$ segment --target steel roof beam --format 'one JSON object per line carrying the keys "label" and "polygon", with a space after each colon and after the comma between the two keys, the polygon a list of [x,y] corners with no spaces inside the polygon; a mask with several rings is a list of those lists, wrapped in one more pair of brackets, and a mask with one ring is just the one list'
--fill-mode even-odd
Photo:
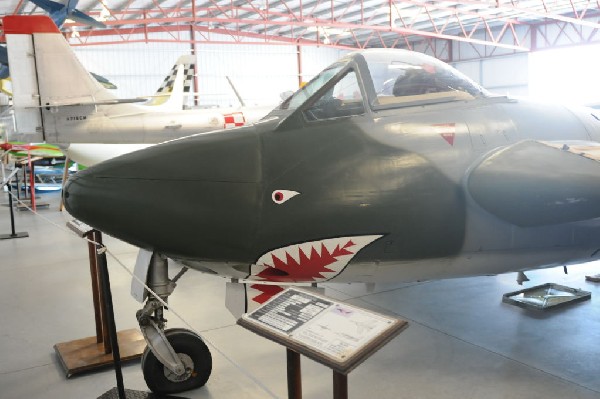
{"label": "steel roof beam", "polygon": [[[600,24],[583,19],[588,9],[591,1],[579,2],[584,7],[578,18],[577,15],[577,10],[572,0],[569,4],[570,11],[564,9],[564,13],[571,12],[577,16],[575,18],[560,14],[556,10],[555,12],[549,11],[548,6],[543,1],[539,1],[545,11],[538,10],[527,7],[522,7],[518,6],[525,1],[513,0],[511,1],[497,2],[497,6],[493,7],[500,12],[512,12],[524,16],[528,16],[536,19],[545,18],[577,25],[585,26],[596,29],[600,29]],[[467,5],[472,5],[484,8],[489,8],[490,4],[488,2],[472,0],[457,0],[456,3]],[[531,4],[530,0],[526,2]],[[595,7],[599,7],[597,3]]]}
{"label": "steel roof beam", "polygon": [[[433,52],[444,51],[451,52],[448,42],[456,41],[470,44],[474,47],[483,46],[514,51],[526,51],[535,46],[534,41],[538,38],[548,45],[557,45],[558,40],[550,43],[543,30],[544,23],[557,27],[561,40],[576,43],[596,40],[600,24],[593,12],[600,9],[599,1],[581,0],[558,1],[530,0],[498,0],[494,2],[475,0],[461,0],[437,2],[421,0],[349,0],[337,3],[332,0],[264,0],[259,4],[254,0],[178,0],[121,0],[109,10],[105,0],[98,0],[109,11],[110,19],[104,22],[113,29],[99,30],[89,36],[116,35],[124,42],[131,41],[135,35],[142,34],[149,41],[157,41],[152,36],[159,32],[168,33],[174,41],[186,41],[179,37],[181,32],[192,29],[196,32],[207,35],[211,32],[226,34],[235,41],[253,40],[297,44],[302,41],[318,45],[362,48],[370,46],[405,46],[410,49],[418,42]],[[65,24],[66,28],[76,29],[81,36],[90,32],[89,28],[76,24]],[[101,11],[89,5],[85,11],[93,16],[99,15]],[[481,49],[482,53],[493,54],[496,50]],[[17,8],[23,9],[27,3],[21,0]]]}
{"label": "steel roof beam", "polygon": [[[173,16],[164,17],[165,13],[169,15],[178,15],[189,14],[191,10],[187,8],[171,9],[162,9],[158,11],[149,11],[155,14],[163,14],[163,17],[147,17],[148,11],[143,11],[142,19],[124,19],[125,17],[105,21],[105,24],[114,26],[123,25],[140,25],[184,23],[190,24],[201,23],[216,23],[226,26],[238,25],[247,27],[254,26],[265,26],[266,31],[279,29],[280,34],[282,27],[300,27],[307,28],[316,25],[326,29],[344,29],[349,30],[353,29],[372,30],[379,32],[388,32],[403,35],[412,35],[424,37],[461,41],[474,44],[496,46],[516,50],[529,50],[514,39],[512,44],[500,43],[501,37],[494,37],[486,20],[482,23],[487,27],[491,40],[474,39],[473,35],[479,24],[473,25],[473,29],[467,32],[462,25],[459,34],[446,33],[449,23],[444,24],[443,29],[435,28],[433,33],[426,29],[418,29],[412,28],[416,21],[409,23],[402,22],[403,26],[398,26],[363,24],[359,24],[348,22],[337,22],[335,16],[331,15],[325,19],[315,19],[309,17],[314,15],[314,11],[301,19],[294,14],[274,13],[267,10],[266,17],[254,19],[246,19],[235,17],[241,10],[245,15],[248,10],[231,5],[223,7],[212,1],[213,7],[195,7],[196,15],[172,17]],[[313,11],[323,2],[318,1],[313,3]],[[125,15],[129,16],[139,15],[126,10]],[[281,20],[267,19],[274,14]],[[197,16],[202,13],[211,14],[211,17]],[[456,18],[460,22],[458,15],[454,14],[451,18]],[[390,7],[394,7],[394,1],[390,1]],[[119,15],[118,11],[112,13]],[[296,18],[290,22],[290,18]],[[391,16],[394,11],[390,11]]]}
{"label": "steel roof beam", "polygon": [[[354,30],[356,29],[369,30],[376,32],[391,32],[403,35],[414,35],[442,39],[453,40],[482,45],[490,45],[515,50],[527,51],[529,49],[520,45],[514,45],[491,41],[472,38],[472,32],[466,37],[440,33],[431,32],[402,27],[393,27],[377,25],[361,25],[357,24],[323,21],[317,21],[319,27]],[[140,20],[126,20],[104,21],[107,26],[124,26],[120,29],[127,30],[126,24],[134,27],[147,26],[154,24],[161,24],[163,31],[168,31],[173,28],[169,25],[163,25],[167,23],[185,24],[208,23],[251,25],[264,25],[266,21],[258,20],[229,18],[231,19],[199,17],[170,17],[166,18],[148,18]],[[277,21],[269,20],[267,24],[282,26],[310,27],[315,25],[315,22],[298,21]],[[238,31],[238,35],[243,35],[248,32]],[[96,30],[99,32],[103,32],[107,30]]]}
{"label": "steel roof beam", "polygon": [[[207,40],[200,40],[180,39],[176,40],[162,39],[154,39],[148,36],[141,38],[137,37],[153,33],[159,33],[163,32],[162,27],[138,27],[124,30],[125,32],[120,29],[108,29],[108,36],[120,36],[126,34],[128,37],[127,43],[138,42],[167,42],[190,43],[192,42],[210,44],[263,44],[315,46],[321,46],[324,44],[314,40],[285,38],[260,34],[251,34],[247,32],[243,35],[239,35],[238,32],[220,28],[214,29],[210,29],[206,27],[194,27],[194,31],[200,33],[207,33],[208,35],[201,35]],[[104,41],[100,42],[90,41],[89,38],[107,36],[106,32],[101,35],[99,30],[92,30],[80,35],[71,45],[76,46],[102,45],[111,44],[121,44],[126,42],[116,41]],[[208,37],[211,33],[223,35],[232,37],[235,41],[212,41]],[[180,26],[171,26],[173,31],[182,32],[189,32],[189,26]],[[352,49],[356,47],[338,45],[326,46],[344,49]],[[247,38],[259,39],[261,41],[243,41]]]}

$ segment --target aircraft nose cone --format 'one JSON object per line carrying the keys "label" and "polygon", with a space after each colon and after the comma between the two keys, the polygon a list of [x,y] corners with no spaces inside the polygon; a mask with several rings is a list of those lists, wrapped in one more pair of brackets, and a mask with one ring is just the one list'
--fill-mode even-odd
{"label": "aircraft nose cone", "polygon": [[65,207],[71,215],[94,228],[142,248],[159,251],[172,256],[217,259],[229,250],[235,257],[245,258],[255,233],[259,202],[260,163],[258,140],[249,127],[235,131],[204,134],[159,145],[104,162],[79,173],[69,180],[64,191]]}

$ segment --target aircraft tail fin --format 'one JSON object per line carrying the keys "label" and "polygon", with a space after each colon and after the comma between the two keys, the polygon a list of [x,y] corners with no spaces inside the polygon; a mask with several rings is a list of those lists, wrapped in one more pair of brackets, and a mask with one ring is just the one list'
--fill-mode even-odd
{"label": "aircraft tail fin", "polygon": [[61,142],[56,135],[56,121],[68,107],[71,114],[76,113],[80,118],[95,111],[95,106],[99,104],[115,104],[123,101],[118,99],[93,78],[76,57],[69,44],[49,17],[41,16],[8,15],[3,18],[4,30],[7,39],[8,55],[13,87],[13,102],[18,133],[26,136],[15,138],[21,141],[30,142],[48,141]]}
{"label": "aircraft tail fin", "polygon": [[170,110],[181,110],[184,104],[185,96],[191,92],[195,69],[196,59],[194,55],[181,55],[171,69],[169,73],[163,81],[152,99],[146,105],[158,106]]}
{"label": "aircraft tail fin", "polygon": [[[39,90],[40,104],[44,106],[58,106],[76,103],[92,103],[99,101],[116,99],[114,95],[108,91],[95,80],[79,61],[69,45],[58,29],[48,17],[42,16],[26,16],[10,15],[3,18],[5,32],[7,37],[9,61],[13,75],[19,72],[24,59],[31,58],[27,53],[26,47],[30,48],[33,58],[30,63],[35,68],[37,73]],[[12,58],[15,58],[16,63],[14,68]],[[13,82],[17,78],[13,76]]]}

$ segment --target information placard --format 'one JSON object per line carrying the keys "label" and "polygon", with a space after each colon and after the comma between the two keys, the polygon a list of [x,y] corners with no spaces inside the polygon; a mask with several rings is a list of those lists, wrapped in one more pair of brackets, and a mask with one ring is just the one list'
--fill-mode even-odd
{"label": "information placard", "polygon": [[243,316],[237,323],[256,333],[272,340],[330,367],[339,372],[346,374],[408,326],[407,321],[336,301],[309,291],[296,288],[289,288],[273,298],[258,309]]}

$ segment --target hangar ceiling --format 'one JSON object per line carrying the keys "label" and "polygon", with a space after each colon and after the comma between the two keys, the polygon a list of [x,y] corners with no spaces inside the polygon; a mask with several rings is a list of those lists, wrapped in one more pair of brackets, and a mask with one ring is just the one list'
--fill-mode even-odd
{"label": "hangar ceiling", "polygon": [[[93,28],[69,22],[62,27],[73,45],[112,44],[132,42],[156,42],[292,44],[302,46],[325,46],[345,48],[396,47],[421,50],[450,61],[462,58],[455,50],[457,44],[471,46],[480,58],[501,54],[567,45],[600,42],[600,1],[580,0],[563,1],[553,0],[438,1],[406,0],[80,0],[76,8],[107,24],[107,29]],[[42,14],[41,10],[27,0],[5,0],[0,3],[0,14]]]}

